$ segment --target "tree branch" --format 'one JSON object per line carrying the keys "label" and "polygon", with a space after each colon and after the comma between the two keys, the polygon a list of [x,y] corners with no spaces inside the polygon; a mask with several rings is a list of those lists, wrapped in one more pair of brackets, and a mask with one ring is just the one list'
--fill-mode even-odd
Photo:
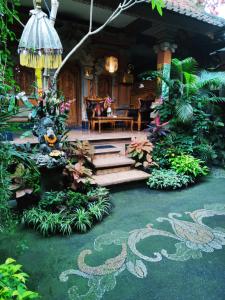
{"label": "tree branch", "polygon": [[93,31],[92,30],[93,18],[93,8],[94,0],[91,0],[90,13],[90,17],[89,28],[89,32]]}
{"label": "tree branch", "polygon": [[105,22],[105,23],[96,29],[97,30],[92,31],[93,17],[93,4],[94,0],[91,0],[90,15],[89,31],[88,32],[81,40],[66,56],[62,62],[61,66],[57,69],[54,75],[54,80],[56,80],[58,75],[62,68],[68,60],[80,47],[88,38],[89,36],[94,35],[101,31],[102,30],[110,23],[114,20],[124,11],[128,9],[137,4],[147,2],[147,0],[125,0],[121,3],[120,3],[116,9]]}
{"label": "tree branch", "polygon": [[58,10],[59,5],[59,1],[57,0],[51,0],[51,10],[50,17],[50,21],[53,26],[55,25],[55,22]]}

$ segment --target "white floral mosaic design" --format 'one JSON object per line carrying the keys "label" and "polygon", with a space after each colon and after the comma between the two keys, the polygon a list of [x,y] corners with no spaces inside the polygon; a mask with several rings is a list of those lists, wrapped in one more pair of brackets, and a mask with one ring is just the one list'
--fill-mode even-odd
{"label": "white floral mosaic design", "polygon": [[[185,261],[191,259],[197,259],[201,258],[204,252],[211,253],[222,248],[225,244],[225,228],[211,228],[204,224],[203,219],[215,216],[225,216],[225,204],[216,204],[206,206],[202,209],[191,212],[186,212],[185,215],[189,217],[189,221],[181,219],[182,215],[177,213],[171,213],[165,218],[158,218],[157,221],[162,222],[166,221],[170,223],[172,228],[173,232],[153,228],[152,224],[148,224],[145,228],[136,229],[130,232],[118,231],[114,231],[110,233],[99,236],[94,242],[94,251],[100,252],[104,250],[104,246],[109,245],[114,245],[121,246],[121,253],[117,256],[106,260],[104,264],[94,267],[88,265],[85,261],[88,256],[93,254],[93,251],[89,249],[82,251],[79,255],[77,261],[78,269],[72,269],[62,272],[59,278],[61,282],[67,282],[70,276],[74,275],[85,278],[88,282],[88,290],[86,294],[81,295],[77,286],[73,286],[69,289],[68,294],[70,300],[91,299],[100,300],[106,292],[109,292],[115,288],[116,284],[116,277],[126,270],[138,278],[145,278],[148,274],[148,270],[145,262],[152,263],[157,263],[163,259],[167,259],[177,261]],[[150,256],[146,256],[137,250],[137,246],[139,242],[146,239],[154,236],[163,236],[175,240],[176,253],[169,254],[166,249],[161,249]]]}

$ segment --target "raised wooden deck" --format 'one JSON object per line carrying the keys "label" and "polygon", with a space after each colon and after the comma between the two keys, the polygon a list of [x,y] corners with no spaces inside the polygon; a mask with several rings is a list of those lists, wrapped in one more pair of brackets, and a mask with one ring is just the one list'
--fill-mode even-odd
{"label": "raised wooden deck", "polygon": [[[128,131],[115,130],[113,131],[107,131],[100,133],[96,131],[80,130],[71,130],[68,134],[68,141],[83,140],[87,140],[93,143],[101,143],[108,144],[108,141],[118,141],[118,142],[126,140],[130,141],[133,137],[141,137],[146,136],[146,132],[140,131],[132,131],[134,132]],[[30,137],[22,138],[22,139],[18,136],[19,137],[15,137],[13,142],[21,144],[22,143],[37,143],[38,141],[36,137]]]}

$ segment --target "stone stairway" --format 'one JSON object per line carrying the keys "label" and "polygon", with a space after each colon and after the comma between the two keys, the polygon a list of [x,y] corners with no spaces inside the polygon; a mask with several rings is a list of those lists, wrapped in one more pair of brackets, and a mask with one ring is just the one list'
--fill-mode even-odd
{"label": "stone stairway", "polygon": [[95,174],[94,179],[97,184],[101,186],[110,186],[124,183],[129,182],[133,182],[145,180],[149,177],[149,174],[143,171],[134,168],[135,161],[125,156],[125,150],[120,147],[116,145],[111,144],[107,145],[95,146],[95,149],[93,163],[96,171]]}

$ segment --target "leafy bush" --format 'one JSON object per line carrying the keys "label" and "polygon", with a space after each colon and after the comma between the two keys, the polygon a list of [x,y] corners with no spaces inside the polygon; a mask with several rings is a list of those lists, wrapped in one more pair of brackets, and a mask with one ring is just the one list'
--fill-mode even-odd
{"label": "leafy bush", "polygon": [[209,163],[213,161],[217,158],[217,154],[213,146],[208,144],[209,143],[201,143],[201,144],[194,147],[194,155],[205,162],[209,162]]}
{"label": "leafy bush", "polygon": [[190,155],[181,155],[170,159],[172,169],[176,171],[179,174],[184,174],[189,175],[195,177],[208,175],[209,171],[208,167],[204,165],[204,162]]}
{"label": "leafy bush", "polygon": [[173,190],[181,188],[188,185],[193,182],[193,181],[192,177],[187,175],[181,174],[179,174],[173,170],[161,169],[154,169],[147,182],[147,184],[150,188],[155,189],[168,190],[173,189]]}
{"label": "leafy bush", "polygon": [[68,207],[75,207],[86,206],[89,201],[89,199],[87,195],[80,193],[76,192],[76,193],[72,191],[68,191],[67,194],[67,199],[66,203]]}
{"label": "leafy bush", "polygon": [[22,223],[32,227],[36,230],[43,234],[45,236],[52,234],[60,233],[67,234],[71,234],[72,232],[72,223],[74,216],[67,216],[62,213],[64,212],[52,213],[54,212],[44,210],[40,208],[32,208],[32,209],[25,211],[23,215],[22,222]]}
{"label": "leafy bush", "polygon": [[22,223],[35,229],[43,234],[44,236],[59,233],[70,235],[74,230],[82,232],[85,232],[93,226],[94,222],[102,220],[102,218],[110,212],[111,207],[108,195],[108,190],[101,188],[91,189],[88,195],[69,190],[58,192],[46,192],[37,207],[24,211],[22,219]]}
{"label": "leafy bush", "polygon": [[67,154],[67,155],[70,159],[71,160],[75,159],[75,161],[79,161],[84,163],[87,161],[91,161],[93,157],[94,151],[93,147],[88,141],[84,141],[76,140],[78,141],[68,143],[65,150]]}
{"label": "leafy bush", "polygon": [[130,145],[128,146],[127,151],[129,157],[133,158],[136,162],[136,167],[142,166],[145,168],[149,167],[155,164],[154,163],[152,160],[152,156],[151,153],[153,150],[153,144],[146,139],[148,138],[136,139],[137,138],[133,139]]}
{"label": "leafy bush", "polygon": [[32,169],[27,167],[24,163],[20,162],[16,167],[15,171],[11,176],[12,181],[11,190],[15,192],[16,192],[16,198],[19,198],[25,196],[27,192],[34,194],[39,194],[41,189],[40,184],[40,175],[39,171],[35,168],[33,167]]}
{"label": "leafy bush", "polygon": [[95,200],[100,199],[98,200],[104,199],[108,199],[109,197],[109,190],[107,188],[103,187],[99,187],[95,188],[91,188],[88,192],[87,195],[90,201]]}
{"label": "leafy bush", "polygon": [[0,299],[3,300],[21,300],[38,299],[39,295],[36,293],[28,290],[26,284],[25,284],[29,276],[21,270],[22,266],[18,264],[17,265],[15,260],[11,258],[8,258],[5,262],[5,263],[0,265]]}
{"label": "leafy bush", "polygon": [[[8,202],[11,198],[13,194],[12,192],[13,188],[12,187],[13,183],[12,168],[13,165],[18,165],[18,163],[22,163],[30,173],[33,172],[33,175],[36,170],[29,156],[26,152],[22,152],[18,151],[16,147],[12,144],[0,142],[0,200],[0,231],[10,227],[13,223],[13,216],[9,207]],[[34,178],[33,176],[32,174],[32,178]],[[36,187],[36,182],[35,185]],[[34,187],[34,183],[33,184]]]}
{"label": "leafy bush", "polygon": [[88,210],[90,215],[93,219],[97,221],[101,221],[104,215],[108,215],[111,208],[111,206],[107,199],[102,199],[98,202],[96,202],[89,204],[89,206]]}
{"label": "leafy bush", "polygon": [[45,193],[42,197],[42,198],[39,203],[39,207],[43,209],[54,209],[59,206],[63,204],[66,200],[67,199],[67,195],[65,191],[59,191],[61,192],[55,191],[51,191],[53,192],[45,192]]}
{"label": "leafy bush", "polygon": [[91,182],[92,178],[92,170],[86,167],[85,168],[84,162],[80,161],[74,165],[71,163],[70,163],[65,167],[64,171],[64,175],[68,177],[68,180],[71,184],[71,188],[74,190],[76,190],[81,187],[86,185],[87,183]]}

